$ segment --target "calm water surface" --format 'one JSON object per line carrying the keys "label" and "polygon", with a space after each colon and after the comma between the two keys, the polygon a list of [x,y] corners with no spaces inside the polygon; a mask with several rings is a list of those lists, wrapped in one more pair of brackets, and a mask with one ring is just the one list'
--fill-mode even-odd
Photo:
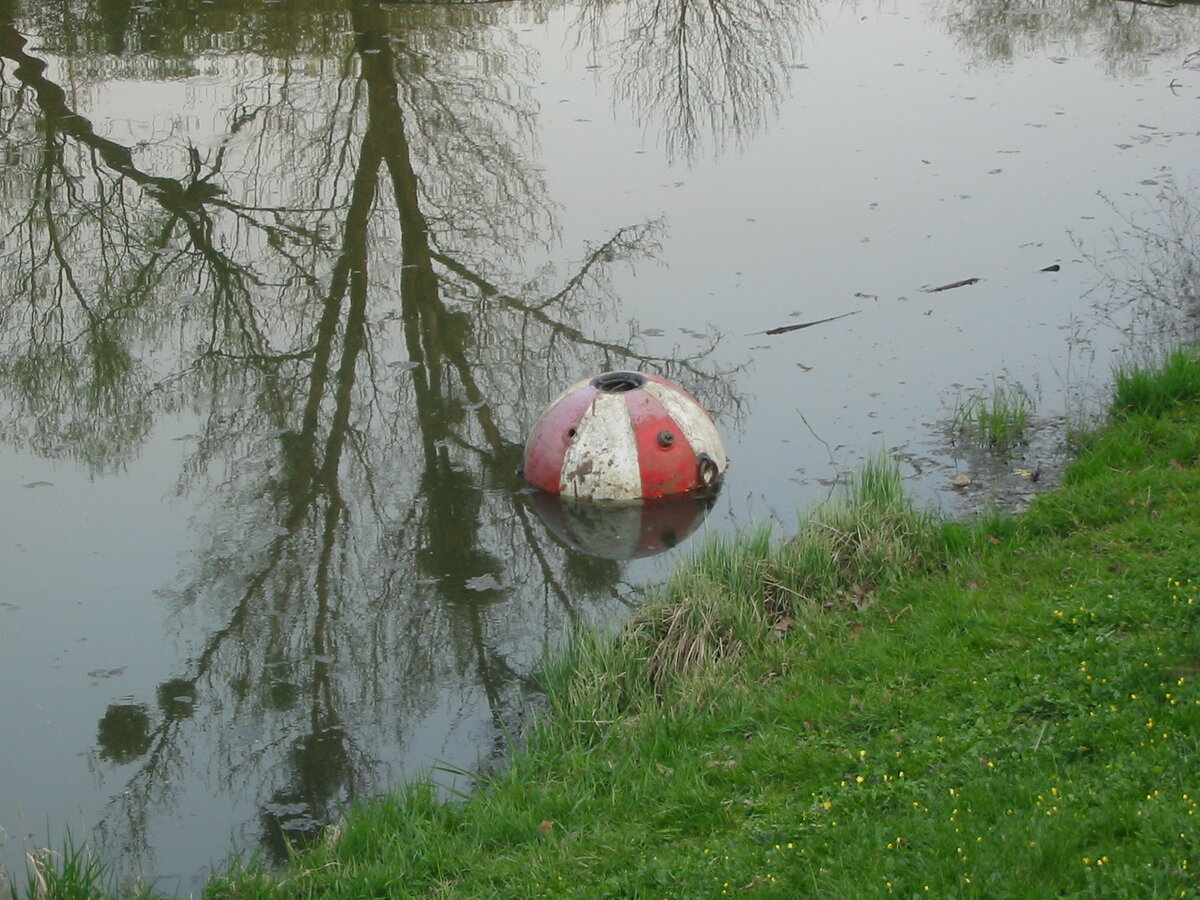
{"label": "calm water surface", "polygon": [[[624,561],[582,552],[556,537],[514,475],[529,425],[560,388],[596,371],[638,367],[677,378],[715,414],[733,463],[723,492],[690,541],[771,517],[785,527],[871,452],[893,451],[918,497],[953,512],[950,475],[983,463],[945,452],[945,423],[959,399],[1002,378],[1027,389],[1047,420],[1080,414],[1116,358],[1151,325],[1142,306],[1121,306],[1131,281],[1177,296],[1173,260],[1189,249],[1200,96],[1196,11],[1115,2],[830,4],[757,0],[462,4],[336,2],[0,3],[0,863],[20,874],[24,851],[72,834],[168,890],[189,891],[232,850],[274,853],[337,817],[340,806],[436,767],[467,770],[496,761],[536,700],[538,659],[578,622],[616,622],[680,552]],[[854,312],[850,317],[776,336],[761,331]],[[996,471],[1040,466],[1044,446]]]}

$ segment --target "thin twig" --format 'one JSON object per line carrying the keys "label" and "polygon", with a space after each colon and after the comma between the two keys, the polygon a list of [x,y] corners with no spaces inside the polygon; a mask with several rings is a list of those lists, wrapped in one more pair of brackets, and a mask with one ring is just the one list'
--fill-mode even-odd
{"label": "thin twig", "polygon": [[764,335],[776,335],[790,332],[829,322],[852,315],[857,314],[861,310],[855,310],[841,314],[803,323],[796,324],[777,327],[763,331],[749,333],[745,336]]}

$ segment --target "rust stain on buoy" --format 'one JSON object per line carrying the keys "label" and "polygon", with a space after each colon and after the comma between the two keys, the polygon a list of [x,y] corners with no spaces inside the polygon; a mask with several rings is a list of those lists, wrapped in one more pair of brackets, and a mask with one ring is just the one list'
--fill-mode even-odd
{"label": "rust stain on buoy", "polygon": [[564,391],[541,415],[528,438],[521,474],[534,487],[575,500],[626,500],[664,497],[716,486],[727,467],[727,459],[714,422],[693,396],[680,386],[658,375],[616,370],[581,381]]}

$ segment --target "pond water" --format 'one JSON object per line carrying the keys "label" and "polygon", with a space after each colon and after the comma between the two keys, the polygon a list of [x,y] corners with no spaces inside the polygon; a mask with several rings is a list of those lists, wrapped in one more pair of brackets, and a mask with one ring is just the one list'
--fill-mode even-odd
{"label": "pond water", "polygon": [[[900,0],[878,5],[756,0],[429,4],[318,0],[0,2],[0,723],[0,864],[19,877],[26,849],[86,838],[125,875],[141,873],[167,891],[189,892],[232,851],[278,855],[359,798],[425,772],[464,790],[475,767],[496,764],[536,700],[538,660],[578,623],[614,623],[702,537],[773,519],[783,531],[872,453],[892,452],[918,498],[951,513],[988,492],[983,477],[964,495],[950,489],[952,475],[986,469],[1014,484],[1058,457],[1051,439],[998,463],[947,449],[946,422],[969,393],[1005,382],[1026,390],[1046,423],[1082,415],[1116,359],[1145,345],[1150,316],[1131,296],[1167,301],[1189,288],[1172,261],[1193,251],[1189,194],[1198,170],[1199,10],[1125,3]],[[644,369],[679,380],[714,414],[733,462],[720,495],[679,550],[624,561],[564,543],[515,474],[527,432],[545,404],[572,381],[608,369]],[[773,336],[765,330],[833,319]]]}

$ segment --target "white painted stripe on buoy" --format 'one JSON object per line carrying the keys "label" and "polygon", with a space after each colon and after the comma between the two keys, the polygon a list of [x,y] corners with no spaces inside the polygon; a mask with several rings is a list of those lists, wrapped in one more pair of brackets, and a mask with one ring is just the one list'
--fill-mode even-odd
{"label": "white painted stripe on buoy", "polygon": [[641,498],[642,490],[638,450],[626,403],[621,394],[599,393],[582,418],[564,457],[562,475],[562,496],[600,500]]}
{"label": "white painted stripe on buoy", "polygon": [[710,416],[688,396],[666,385],[648,380],[643,389],[661,403],[680,428],[696,453],[706,453],[716,464],[719,472],[725,472],[728,463],[718,431]]}

